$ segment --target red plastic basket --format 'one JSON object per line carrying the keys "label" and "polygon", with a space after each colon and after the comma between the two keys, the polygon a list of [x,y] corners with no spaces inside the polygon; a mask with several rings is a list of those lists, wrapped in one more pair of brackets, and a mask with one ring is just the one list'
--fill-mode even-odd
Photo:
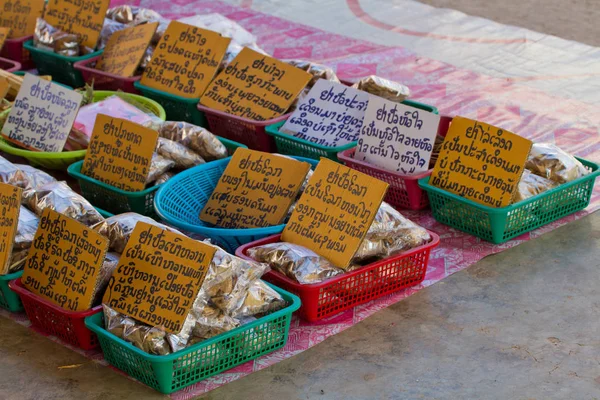
{"label": "red plastic basket", "polygon": [[29,52],[22,46],[25,42],[30,40],[34,37],[32,35],[13,39],[6,39],[4,44],[0,53],[0,57],[15,61],[20,64],[19,69],[28,70],[35,68]]}
{"label": "red plastic basket", "polygon": [[[338,153],[338,159],[346,165],[351,168],[388,183],[389,187],[386,196],[384,200],[395,208],[400,208],[418,210],[428,207],[429,201],[426,192],[419,187],[418,180],[431,175],[433,169],[414,175],[405,175],[395,172],[386,170],[363,161],[356,160],[354,157],[356,147]],[[449,127],[452,117],[445,116],[441,116],[438,131],[438,135],[445,136]]]}
{"label": "red plastic basket", "polygon": [[[439,244],[439,236],[432,232],[428,231],[432,238],[430,242],[424,245],[395,256],[370,264],[352,272],[346,273],[316,284],[301,284],[276,271],[270,271],[264,275],[263,279],[275,285],[300,297],[303,304],[298,312],[301,317],[309,321],[316,321],[407,287],[413,286],[423,281],[426,272],[431,250]],[[236,255],[245,259],[253,260],[247,253],[250,248],[280,241],[280,235],[275,235],[240,246],[236,251]]]}
{"label": "red plastic basket", "polygon": [[21,69],[21,64],[15,61],[3,58],[0,58],[0,69],[5,71],[8,72],[15,72]]}
{"label": "red plastic basket", "polygon": [[138,94],[139,92],[134,86],[135,82],[140,80],[142,76],[136,76],[127,78],[102,71],[95,68],[95,64],[102,56],[100,55],[74,63],[74,68],[81,73],[85,82],[90,84],[93,80],[94,85],[94,89],[99,90],[119,91],[120,90],[129,93]]}
{"label": "red plastic basket", "polygon": [[99,346],[99,342],[96,335],[89,330],[85,325],[84,321],[85,317],[102,312],[102,306],[98,306],[83,312],[74,312],[65,310],[56,305],[49,302],[32,293],[22,285],[21,278],[9,282],[9,288],[19,295],[26,313],[32,325],[32,327],[46,334],[55,336],[67,343],[85,350],[90,350]]}
{"label": "red plastic basket", "polygon": [[213,134],[241,143],[252,149],[271,153],[276,152],[276,148],[274,138],[266,133],[266,126],[285,120],[290,114],[286,114],[276,118],[264,121],[256,121],[236,116],[220,111],[215,110],[198,104],[198,109],[204,113],[210,130]]}

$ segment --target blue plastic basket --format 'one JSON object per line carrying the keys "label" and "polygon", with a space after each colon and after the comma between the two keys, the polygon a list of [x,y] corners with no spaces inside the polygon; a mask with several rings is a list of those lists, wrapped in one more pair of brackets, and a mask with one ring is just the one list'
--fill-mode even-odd
{"label": "blue plastic basket", "polygon": [[[224,159],[200,165],[180,173],[166,182],[158,191],[155,197],[154,204],[157,214],[168,223],[183,230],[196,233],[215,240],[228,252],[233,253],[239,246],[283,231],[285,224],[261,228],[245,228],[235,229],[215,227],[200,220],[199,215],[212,193],[231,158],[229,157]],[[315,167],[319,161],[302,157],[292,157],[298,160],[306,162]]]}

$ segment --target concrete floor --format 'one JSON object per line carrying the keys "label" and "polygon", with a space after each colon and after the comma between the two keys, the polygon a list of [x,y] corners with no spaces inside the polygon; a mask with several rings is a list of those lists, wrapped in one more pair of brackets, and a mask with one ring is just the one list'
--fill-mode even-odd
{"label": "concrete floor", "polygon": [[[378,313],[357,325],[296,356],[209,393],[205,398],[222,400],[250,398],[248,394],[260,387],[262,400],[277,399],[550,399],[600,399],[600,297],[599,274],[600,214],[596,213],[529,242],[488,258]],[[0,399],[86,399],[163,398],[159,394],[83,357],[5,318],[0,318]],[[59,367],[78,364],[82,365],[64,370]]]}

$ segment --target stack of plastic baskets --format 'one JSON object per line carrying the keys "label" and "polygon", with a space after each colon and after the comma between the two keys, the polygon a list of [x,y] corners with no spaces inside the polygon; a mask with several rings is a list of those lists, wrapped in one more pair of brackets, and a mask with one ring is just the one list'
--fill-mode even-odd
{"label": "stack of plastic baskets", "polygon": [[142,76],[124,77],[105,72],[95,68],[96,63],[102,56],[97,56],[81,60],[74,63],[74,68],[81,73],[84,81],[89,84],[93,84],[94,89],[103,90],[109,90],[116,91],[120,90],[129,93],[137,94],[138,92],[134,86],[134,83],[138,81]]}
{"label": "stack of plastic baskets", "polygon": [[0,69],[5,71],[8,72],[15,72],[22,68],[21,64],[16,61],[4,58],[0,58]]}
{"label": "stack of plastic baskets", "polygon": [[[158,102],[164,107],[169,121],[185,121],[205,128],[209,128],[206,118],[203,112],[199,110],[198,106],[199,98],[186,98],[161,91],[144,85],[138,81],[134,83],[135,89],[144,96]],[[219,136],[226,137],[218,133],[213,132]],[[238,139],[237,141],[241,143]]]}
{"label": "stack of plastic baskets", "polygon": [[18,63],[22,69],[27,70],[34,68],[34,65],[30,55],[29,51],[24,48],[24,43],[32,39],[32,35],[23,37],[11,39],[6,39],[0,53],[0,57],[12,60]]}

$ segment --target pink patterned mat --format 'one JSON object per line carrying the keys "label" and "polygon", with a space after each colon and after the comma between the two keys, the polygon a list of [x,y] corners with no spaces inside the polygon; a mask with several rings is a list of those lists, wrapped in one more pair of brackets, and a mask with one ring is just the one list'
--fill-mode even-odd
{"label": "pink patterned mat", "polygon": [[[431,59],[423,58],[403,48],[382,46],[329,33],[239,7],[232,6],[213,0],[138,0],[135,4],[154,9],[169,18],[216,12],[235,20],[259,38],[259,45],[278,58],[302,58],[321,62],[336,67],[339,77],[350,80],[374,74],[402,82],[410,87],[415,99],[438,107],[442,115],[459,115],[479,119],[518,133],[535,141],[553,142],[562,148],[584,158],[600,161],[600,108],[576,101],[557,97],[501,79],[484,76]],[[348,328],[384,308],[448,276],[469,266],[488,255],[497,253],[543,234],[598,209],[600,205],[600,190],[596,188],[591,205],[584,211],[551,224],[501,245],[494,245],[439,224],[432,217],[430,212],[410,212],[405,215],[440,235],[441,245],[433,251],[425,281],[419,285],[357,307],[317,323],[307,323],[297,318],[293,319],[288,342],[285,348],[220,374],[173,394],[172,398],[180,400],[192,398],[297,354]],[[100,352],[87,352],[86,356],[104,363]],[[22,324],[28,324],[27,319],[20,313],[10,317]],[[132,3],[119,0],[112,5]]]}

